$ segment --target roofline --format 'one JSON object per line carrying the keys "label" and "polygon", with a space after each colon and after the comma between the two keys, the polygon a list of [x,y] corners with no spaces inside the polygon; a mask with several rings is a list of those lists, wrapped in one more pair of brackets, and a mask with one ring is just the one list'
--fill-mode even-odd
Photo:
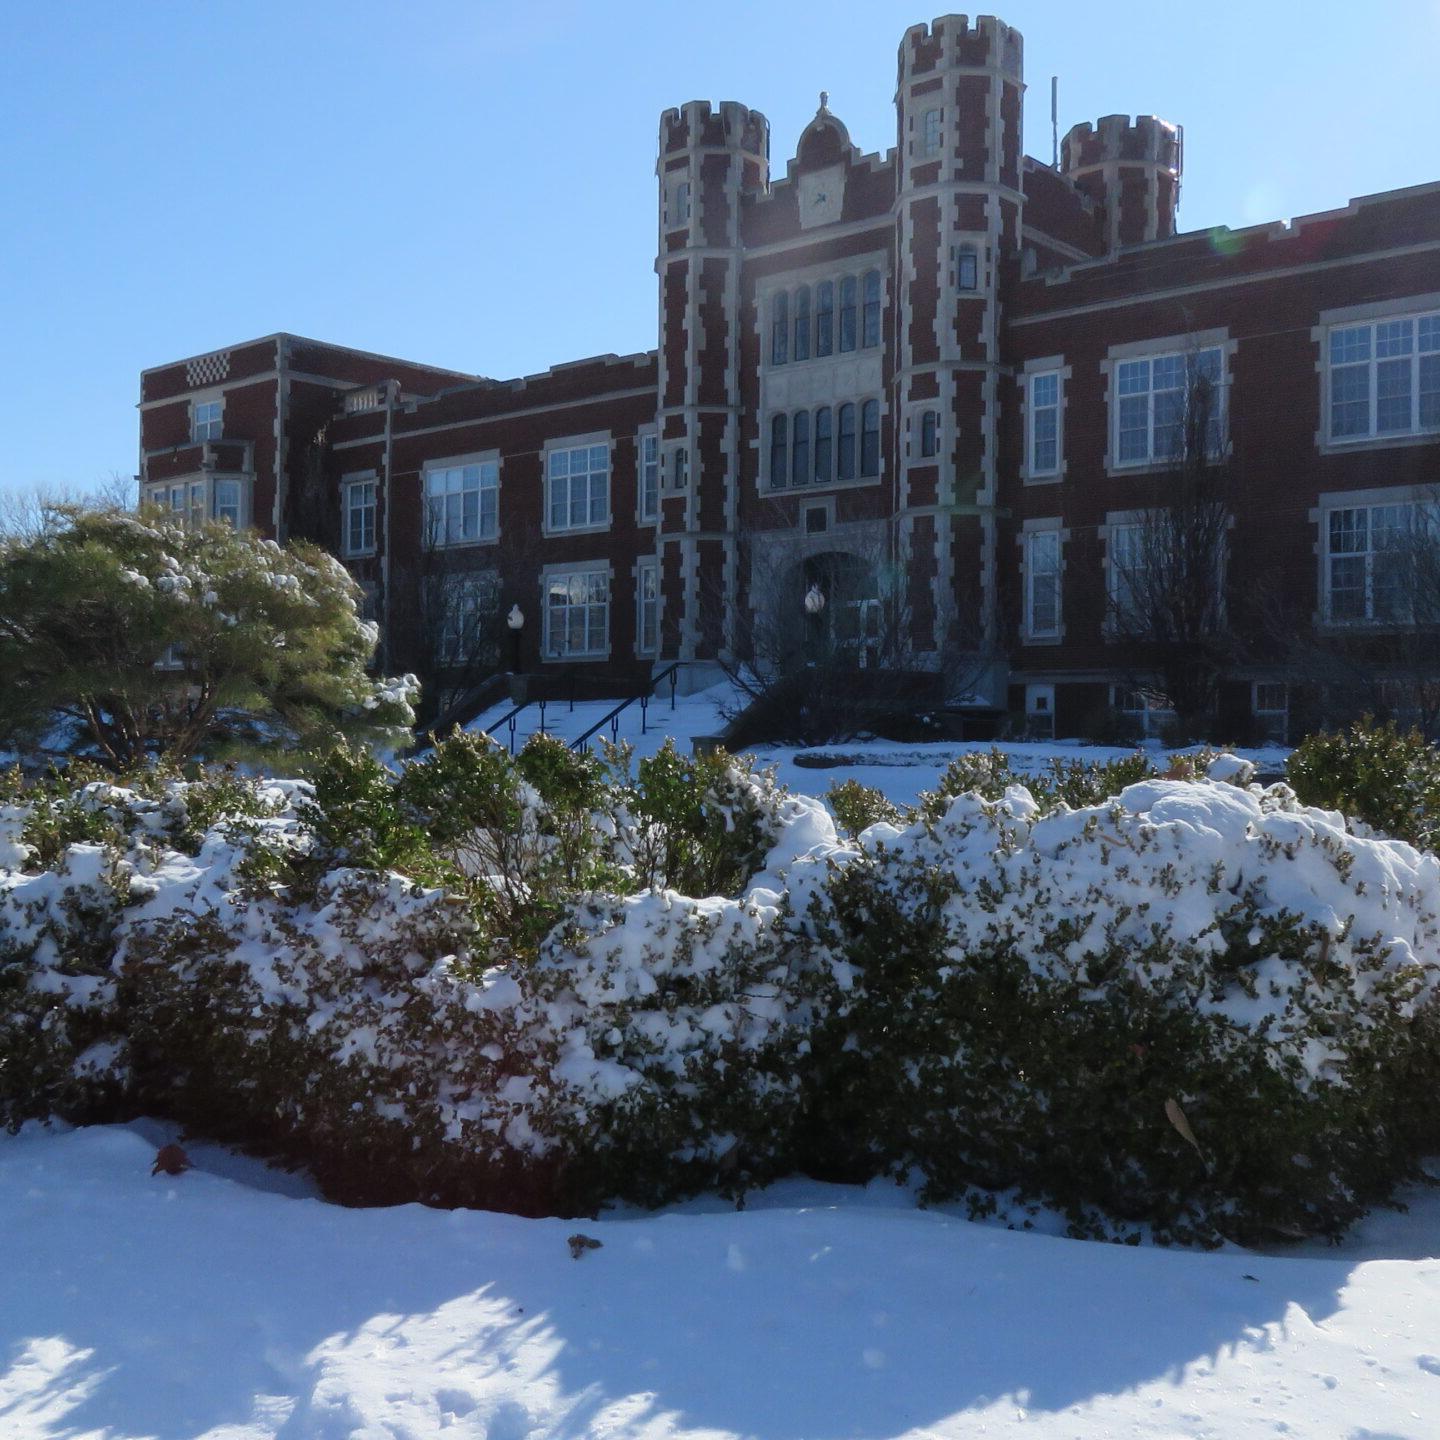
{"label": "roofline", "polygon": [[488,382],[490,377],[429,364],[388,354],[358,349],[289,332],[273,332],[253,339],[218,347],[191,355],[176,358],[158,365],[142,369],[140,373],[142,377],[210,356],[221,350],[238,350],[270,342],[297,341],[368,359],[391,362],[419,369],[424,369],[470,382]]}

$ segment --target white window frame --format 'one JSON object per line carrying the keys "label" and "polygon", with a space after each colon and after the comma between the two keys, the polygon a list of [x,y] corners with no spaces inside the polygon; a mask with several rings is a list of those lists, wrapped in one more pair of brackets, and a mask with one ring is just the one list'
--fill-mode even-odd
{"label": "white window frame", "polygon": [[659,560],[653,556],[637,560],[635,575],[635,646],[637,657],[653,656],[659,652],[660,616]]}
{"label": "white window frame", "polygon": [[1129,538],[1142,533],[1151,516],[1144,510],[1108,514],[1101,534],[1105,544],[1106,598],[1107,602],[1104,629],[1113,639],[1116,617],[1120,609],[1118,590],[1124,573],[1116,551],[1131,543]]}
{"label": "white window frame", "polygon": [[[611,645],[611,594],[613,577],[608,563],[547,565],[541,576],[542,657],[545,662],[560,663],[578,660],[603,660],[609,658]],[[577,607],[584,610],[583,645],[573,645],[569,612]],[[598,612],[604,642],[597,646],[594,642],[594,615]],[[556,613],[565,614],[563,636],[555,633]],[[567,592],[564,606],[552,602],[562,589]]]}
{"label": "white window frame", "polygon": [[942,145],[943,108],[933,106],[922,113],[920,154],[923,159],[934,158],[940,154]]}
{"label": "white window frame", "polygon": [[[498,450],[462,456],[441,458],[426,462],[422,470],[425,544],[429,549],[439,550],[494,543],[500,535],[499,516],[500,463]],[[466,497],[474,493],[475,534],[466,534]],[[452,533],[452,520],[458,520],[458,533]],[[487,509],[493,518],[487,527]]]}
{"label": "white window frame", "polygon": [[[206,520],[228,520],[237,529],[247,528],[249,523],[250,481],[246,476],[226,475],[196,476],[192,474],[165,481],[148,482],[144,488],[144,499],[173,515],[179,515],[188,528],[195,528]],[[233,517],[222,512],[233,511]],[[233,503],[227,498],[233,493]]]}
{"label": "white window frame", "polygon": [[[1106,379],[1107,433],[1105,466],[1107,474],[1133,473],[1173,468],[1184,457],[1155,455],[1155,395],[1174,393],[1170,390],[1154,390],[1154,362],[1180,359],[1184,363],[1187,389],[1193,382],[1195,363],[1201,355],[1218,350],[1219,419],[1215,459],[1228,451],[1231,369],[1236,343],[1224,328],[1212,330],[1111,346],[1101,368]],[[1138,361],[1150,361],[1150,388],[1142,393],[1147,396],[1146,456],[1120,460],[1121,398],[1120,390],[1122,366]]]}
{"label": "white window frame", "polygon": [[[1387,307],[1376,313],[1343,318],[1343,313],[1324,326],[1321,335],[1323,379],[1321,432],[1325,446],[1341,448],[1420,440],[1440,434],[1440,300],[1404,309]],[[1366,428],[1337,434],[1335,420],[1337,374],[1352,374],[1364,370],[1365,379]],[[1406,425],[1379,429],[1382,369],[1388,374],[1407,369],[1409,378],[1409,417]],[[1430,376],[1434,410],[1428,424],[1422,412],[1422,382]],[[1337,357],[1337,348],[1347,337],[1358,352],[1363,335],[1363,353]],[[1401,329],[1408,330],[1408,351],[1394,353]]]}
{"label": "white window frame", "polygon": [[193,397],[191,402],[190,431],[192,443],[222,439],[224,426],[224,394],[220,393]]}
{"label": "white window frame", "polygon": [[[1055,480],[1061,477],[1064,467],[1064,428],[1063,419],[1067,370],[1059,365],[1027,369],[1025,376],[1025,461],[1022,476],[1027,480]],[[1039,423],[1041,415],[1053,414],[1054,428],[1053,436],[1054,456],[1050,464],[1040,464],[1035,456],[1040,442]],[[1054,383],[1054,399],[1042,405],[1037,392],[1041,382]]]}
{"label": "white window frame", "polygon": [[[1379,629],[1412,623],[1414,617],[1403,602],[1394,614],[1376,614],[1377,570],[1384,574],[1383,557],[1387,549],[1375,546],[1375,511],[1407,511],[1406,528],[1423,524],[1431,534],[1440,539],[1440,512],[1432,493],[1416,486],[1328,493],[1320,497],[1320,507],[1310,515],[1317,525],[1319,622],[1330,629],[1368,628]],[[1362,573],[1363,615],[1336,617],[1334,613],[1335,560],[1360,560]],[[1365,548],[1338,551],[1332,550],[1332,517],[1342,512],[1365,511]]]}
{"label": "white window frame", "polygon": [[[1063,545],[1065,536],[1058,520],[1028,523],[1022,535],[1024,588],[1023,607],[1023,632],[1026,641],[1055,642],[1063,635]],[[1043,626],[1037,622],[1036,609],[1037,582],[1046,574],[1053,580],[1053,623]],[[1052,565],[1048,571],[1041,571],[1037,553],[1042,547],[1053,550]]]}
{"label": "white window frame", "polygon": [[[543,534],[593,533],[608,530],[611,524],[611,474],[612,468],[611,437],[607,431],[589,435],[560,438],[546,442],[543,454],[544,470],[544,497]],[[576,509],[573,480],[579,477],[570,473],[576,455],[585,451],[585,468],[579,473],[586,480],[582,519],[574,519]],[[560,519],[556,522],[557,481],[564,481]],[[596,458],[603,454],[603,470],[595,468]],[[564,455],[565,475],[556,473]],[[604,510],[600,519],[594,518],[598,510]],[[597,487],[596,476],[602,477]]]}
{"label": "white window frame", "polygon": [[[342,554],[349,559],[372,555],[376,552],[378,531],[378,482],[374,471],[342,476]],[[360,515],[360,544],[355,543],[355,518]],[[363,516],[369,510],[368,531]]]}
{"label": "white window frame", "polygon": [[657,430],[653,427],[638,433],[636,445],[637,521],[642,524],[654,524],[659,518],[661,482],[661,448]]}
{"label": "white window frame", "polygon": [[[1228,433],[1228,392],[1225,351],[1220,345],[1203,345],[1191,350],[1166,350],[1124,357],[1115,361],[1110,422],[1112,465],[1117,471],[1177,466],[1185,460],[1183,445],[1186,422],[1183,397],[1191,393],[1199,376],[1201,363],[1213,355],[1216,374],[1216,388],[1219,399],[1218,434],[1213,459],[1223,454]],[[1157,450],[1157,435],[1161,430],[1159,397],[1174,394],[1182,396],[1179,418],[1181,448],[1173,453]],[[1130,431],[1122,424],[1127,402],[1145,398],[1145,453],[1126,458],[1121,455],[1122,435]],[[1180,386],[1156,386],[1157,367],[1178,365],[1184,379]],[[1146,366],[1146,388],[1125,391],[1127,370]]]}

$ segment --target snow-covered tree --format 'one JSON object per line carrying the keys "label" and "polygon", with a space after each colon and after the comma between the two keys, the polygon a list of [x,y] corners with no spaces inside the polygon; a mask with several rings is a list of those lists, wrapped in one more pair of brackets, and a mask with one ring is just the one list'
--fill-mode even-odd
{"label": "snow-covered tree", "polygon": [[366,672],[377,640],[375,627],[357,616],[358,589],[340,563],[312,545],[284,547],[218,523],[191,528],[161,512],[65,508],[47,531],[0,544],[0,733],[10,742],[92,755],[118,771],[159,755],[176,762],[224,747],[291,750],[331,730],[372,737],[410,724],[413,684],[405,680],[378,680]]}

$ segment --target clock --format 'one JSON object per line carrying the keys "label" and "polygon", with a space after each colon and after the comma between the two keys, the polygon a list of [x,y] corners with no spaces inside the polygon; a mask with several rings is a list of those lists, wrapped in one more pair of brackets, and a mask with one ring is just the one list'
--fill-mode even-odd
{"label": "clock", "polygon": [[803,174],[799,178],[799,219],[802,229],[839,220],[842,211],[845,176],[843,166],[834,166]]}

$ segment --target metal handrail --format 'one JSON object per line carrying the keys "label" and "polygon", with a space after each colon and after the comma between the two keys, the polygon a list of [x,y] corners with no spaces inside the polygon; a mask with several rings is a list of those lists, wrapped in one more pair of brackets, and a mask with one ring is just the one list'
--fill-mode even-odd
{"label": "metal handrail", "polygon": [[650,698],[663,680],[668,678],[670,683],[670,707],[673,713],[675,706],[677,682],[676,676],[682,662],[677,661],[653,677],[646,690],[623,701],[575,740],[570,743],[570,747],[580,753],[588,752],[590,739],[606,726],[610,727],[612,743],[618,743],[619,717],[629,706],[638,703],[641,708],[641,735],[647,734],[648,708]]}

